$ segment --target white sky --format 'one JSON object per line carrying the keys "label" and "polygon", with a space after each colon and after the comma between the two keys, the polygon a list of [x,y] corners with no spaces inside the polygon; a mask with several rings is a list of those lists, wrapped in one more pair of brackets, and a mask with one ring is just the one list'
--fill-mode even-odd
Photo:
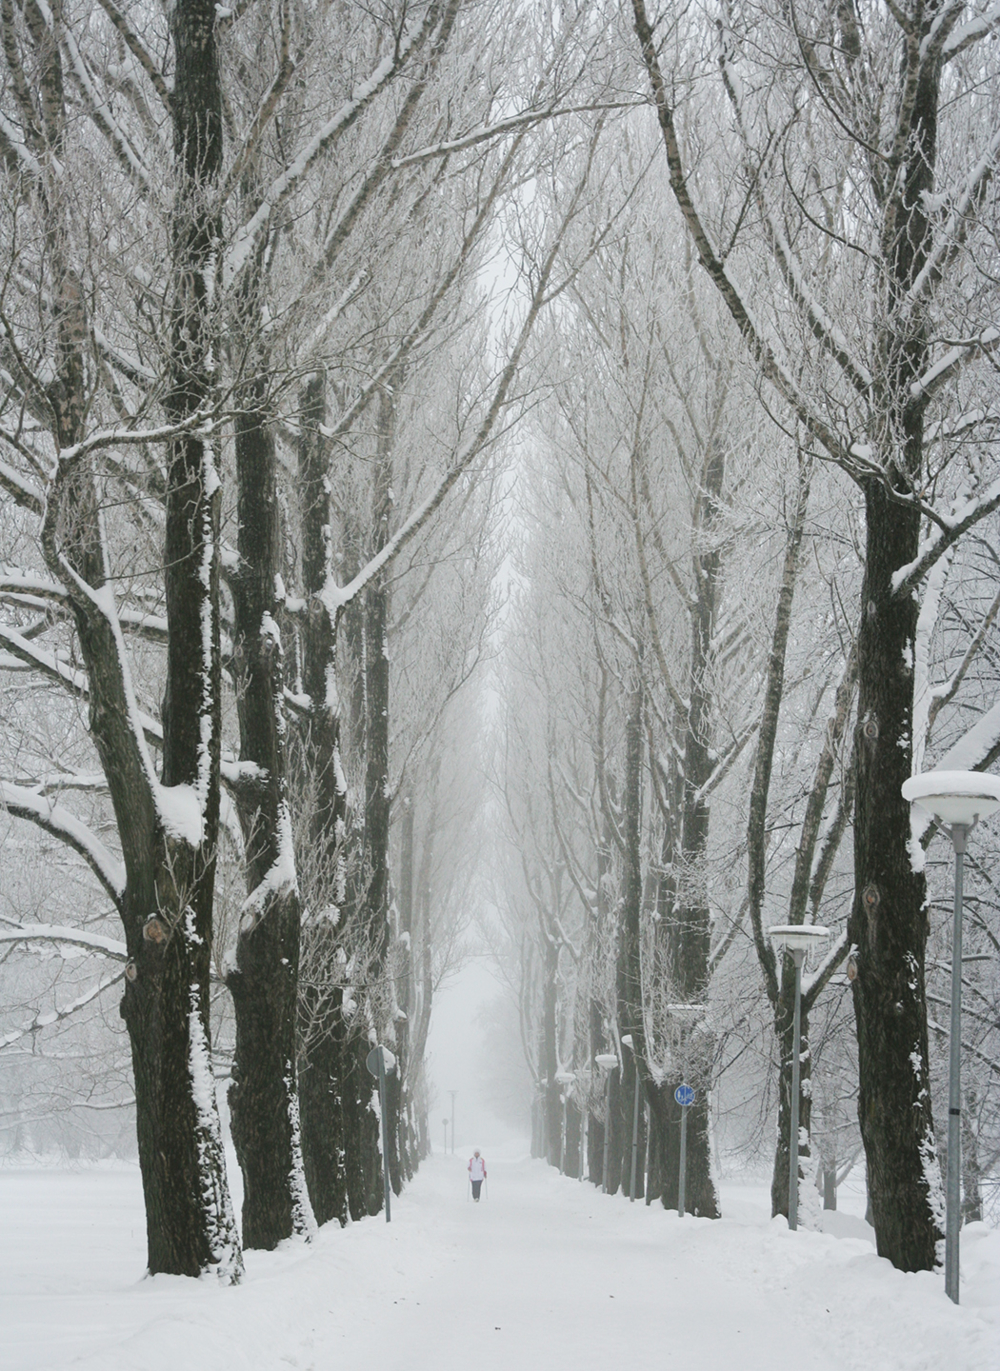
{"label": "white sky", "polygon": [[429,1110],[431,1142],[435,1152],[440,1152],[444,1141],[443,1119],[451,1114],[451,1090],[456,1090],[455,1107],[456,1152],[469,1156],[475,1146],[488,1154],[489,1148],[508,1144],[517,1138],[517,1129],[497,1118],[489,1102],[493,1093],[484,1027],[478,1017],[481,1009],[502,992],[487,956],[474,956],[435,996],[429,1033],[427,1071],[432,1101]]}

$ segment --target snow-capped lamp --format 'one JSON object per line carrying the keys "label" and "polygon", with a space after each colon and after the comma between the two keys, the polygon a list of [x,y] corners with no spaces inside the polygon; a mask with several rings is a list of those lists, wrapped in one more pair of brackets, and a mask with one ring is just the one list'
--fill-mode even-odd
{"label": "snow-capped lamp", "polygon": [[961,1218],[961,993],[963,877],[967,835],[978,821],[1000,809],[1000,778],[983,772],[941,770],[927,772],[908,778],[901,787],[903,797],[948,828],[955,854],[955,884],[952,950],[948,1134],[946,1198],[945,1275],[946,1293],[956,1305],[959,1301],[959,1233]]}
{"label": "snow-capped lamp", "polygon": [[801,1044],[801,979],[803,963],[808,952],[822,945],[829,936],[829,929],[816,925],[797,924],[793,925],[772,925],[768,930],[768,935],[777,948],[782,948],[792,956],[795,970],[795,982],[793,1028],[789,1176],[788,1227],[791,1232],[797,1230],[798,1188],[799,1114]]}
{"label": "snow-capped lamp", "polygon": [[793,954],[797,951],[807,955],[813,948],[821,946],[830,935],[826,926],[804,925],[771,925],[768,930],[768,935],[776,946]]}
{"label": "snow-capped lamp", "polygon": [[943,824],[971,829],[980,818],[986,817],[1000,808],[1000,777],[980,772],[943,770],[926,772],[909,778],[902,786],[903,797],[935,817]]}

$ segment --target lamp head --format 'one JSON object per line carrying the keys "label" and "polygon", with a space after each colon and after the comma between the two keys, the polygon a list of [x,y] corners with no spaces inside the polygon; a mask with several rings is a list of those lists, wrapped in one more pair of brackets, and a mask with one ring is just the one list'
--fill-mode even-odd
{"label": "lamp head", "polygon": [[902,797],[935,817],[944,824],[972,827],[979,818],[983,818],[1000,808],[1000,778],[981,772],[943,770],[926,772],[910,778],[902,784]]}
{"label": "lamp head", "polygon": [[830,936],[827,928],[815,925],[773,925],[768,930],[768,935],[777,947],[790,951],[800,951],[807,952],[820,945]]}

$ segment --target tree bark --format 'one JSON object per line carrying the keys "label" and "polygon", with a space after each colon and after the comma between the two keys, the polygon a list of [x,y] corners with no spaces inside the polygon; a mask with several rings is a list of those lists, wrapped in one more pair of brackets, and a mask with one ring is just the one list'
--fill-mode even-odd
{"label": "tree bark", "polygon": [[[286,780],[286,725],[283,700],[284,676],[277,595],[280,554],[275,445],[264,403],[265,375],[263,369],[239,393],[240,410],[236,422],[237,515],[239,564],[230,581],[234,607],[233,666],[241,744],[240,760],[255,768],[237,784],[236,803],[244,841],[248,898],[241,913],[235,962],[226,979],[234,1001],[236,1030],[232,1085],[229,1092],[233,1139],[244,1180],[243,1245],[271,1250],[294,1233],[308,1234],[313,1226],[304,1179],[300,1136],[296,1041],[300,931],[300,906]],[[250,327],[257,325],[257,311],[250,307]]]}
{"label": "tree bark", "polygon": [[319,371],[308,379],[300,399],[302,435],[299,451],[302,545],[302,579],[308,609],[299,627],[302,686],[310,710],[300,732],[298,784],[308,816],[303,840],[309,857],[304,863],[314,918],[302,932],[310,982],[301,989],[299,1075],[303,1160],[310,1202],[319,1225],[335,1219],[343,1226],[348,1219],[347,1128],[344,1078],[348,1069],[347,1054],[351,1033],[343,1012],[343,986],[339,982],[339,925],[322,916],[329,909],[342,921],[346,903],[344,847],[346,839],[347,789],[341,761],[341,713],[336,683],[338,622],[328,611],[322,595],[330,572],[330,496],[327,449],[320,430],[326,416],[326,375]]}
{"label": "tree bark", "polygon": [[[196,800],[201,829],[196,841],[161,823],[154,851],[155,891],[140,932],[128,938],[137,973],[127,985],[122,1010],[132,1045],[141,1166],[146,1204],[150,1271],[192,1275],[214,1268],[230,1280],[238,1279],[242,1266],[228,1192],[209,1050],[209,989],[214,879],[218,828],[221,691],[219,612],[220,487],[211,442],[193,433],[173,441],[169,452],[165,549],[165,584],[168,627],[167,678],[163,710],[163,788],[175,788],[178,801]],[[211,299],[219,226],[210,204],[222,157],[221,101],[213,6],[205,0],[179,0],[170,17],[176,70],[172,102],[175,168],[179,176],[172,222],[173,286],[169,391],[163,404],[169,420],[184,420],[209,403],[213,390]]]}
{"label": "tree bark", "polygon": [[879,1253],[903,1271],[927,1270],[935,1266],[940,1217],[937,1208],[940,1186],[931,1113],[924,961],[928,924],[925,875],[912,869],[909,852],[911,810],[900,791],[912,768],[912,658],[918,608],[912,596],[894,597],[891,586],[892,572],[915,558],[919,541],[919,515],[894,501],[882,483],[873,481],[866,492],[867,534],[861,622],[858,638],[859,686],[855,828],[855,895],[847,932],[859,971],[852,984],[859,1052],[859,1120],[866,1153],[869,1190]]}

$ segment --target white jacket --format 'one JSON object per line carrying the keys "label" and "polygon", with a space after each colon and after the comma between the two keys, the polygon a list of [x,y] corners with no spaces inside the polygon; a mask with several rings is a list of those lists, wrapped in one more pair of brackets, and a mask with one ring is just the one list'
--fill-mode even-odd
{"label": "white jacket", "polygon": [[479,1181],[485,1179],[486,1175],[486,1170],[485,1159],[481,1156],[474,1156],[469,1160],[468,1169],[470,1180]]}

